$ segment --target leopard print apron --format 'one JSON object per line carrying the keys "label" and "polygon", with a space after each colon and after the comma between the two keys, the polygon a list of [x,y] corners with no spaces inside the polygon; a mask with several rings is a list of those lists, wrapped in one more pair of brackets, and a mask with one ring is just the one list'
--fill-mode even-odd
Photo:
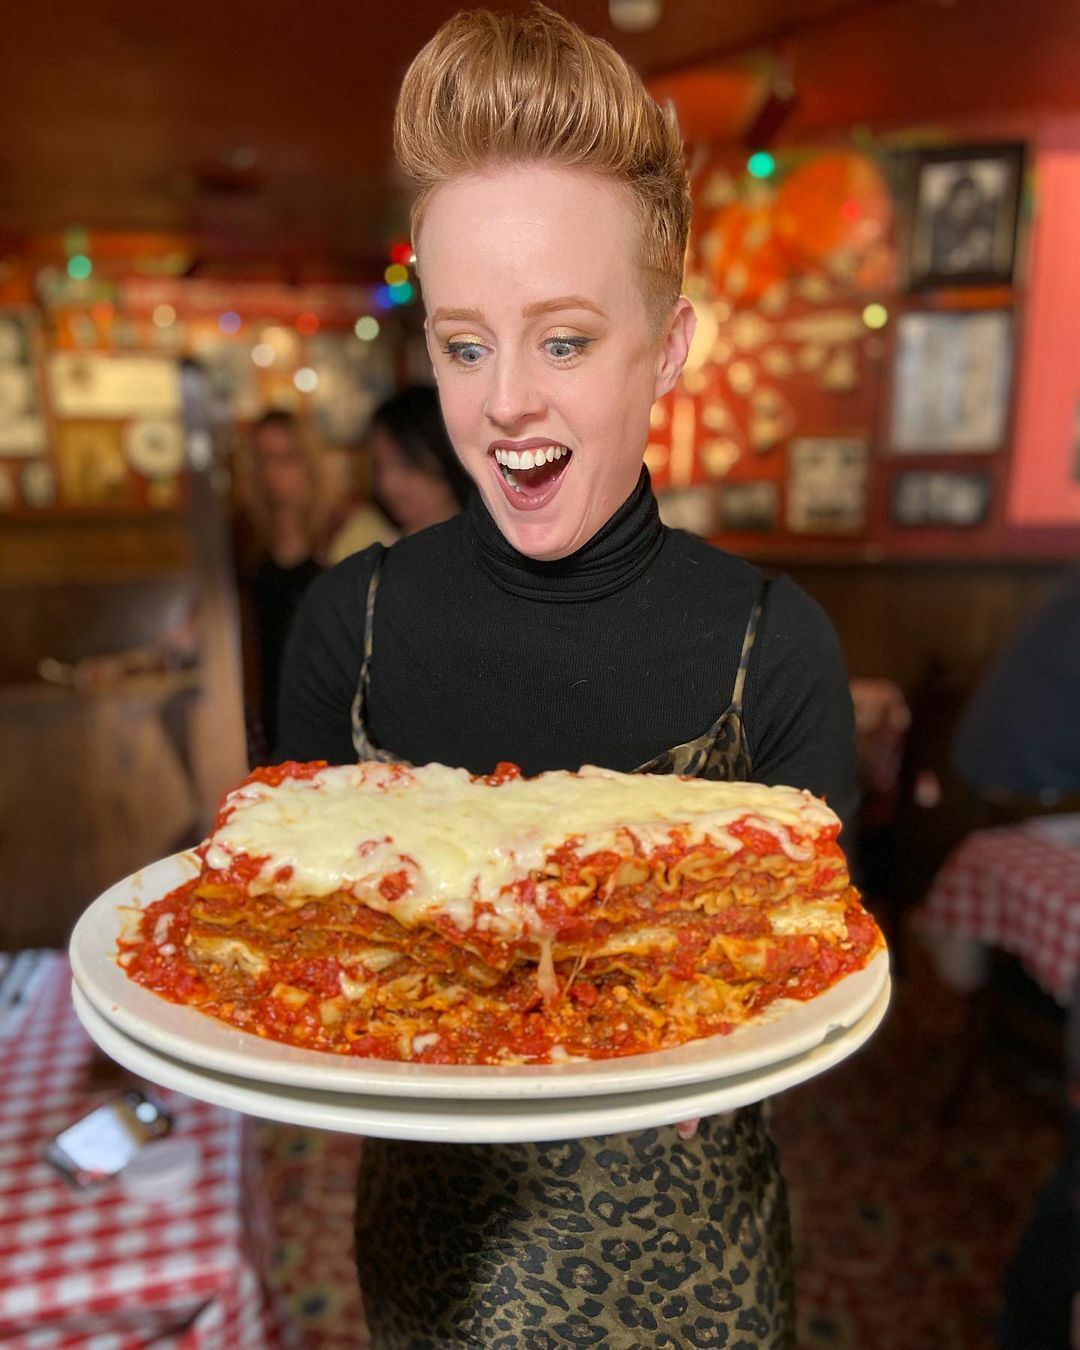
{"label": "leopard print apron", "polygon": [[[673,1127],[545,1144],[457,1145],[365,1139],[358,1185],[356,1220],[357,1262],[374,1350],[562,1350],[566,1347],[602,1347],[606,1350],[682,1350],[686,1347],[723,1347],[727,1350],[789,1350],[794,1344],[792,1256],[786,1194],[762,1104],[702,1121],[693,1139],[683,1142]],[[752,771],[742,726],[742,693],[764,601],[764,585],[748,623],[731,704],[704,735],[661,754],[637,770],[744,782]],[[379,567],[368,591],[362,667],[352,710],[353,740],[359,759],[394,760],[369,737],[365,720]]]}

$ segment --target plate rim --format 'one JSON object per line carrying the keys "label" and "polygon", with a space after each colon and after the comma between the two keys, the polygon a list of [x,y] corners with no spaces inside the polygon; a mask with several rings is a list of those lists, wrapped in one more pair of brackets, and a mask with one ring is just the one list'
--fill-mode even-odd
{"label": "plate rim", "polygon": [[848,1028],[835,1028],[828,1038],[804,1053],[751,1073],[647,1093],[621,1092],[601,1097],[549,1098],[542,1101],[463,1099],[454,1102],[433,1098],[389,1097],[384,1094],[348,1094],[279,1085],[200,1069],[174,1057],[162,1055],[121,1031],[100,1012],[72,980],[72,996],[77,1018],[96,1045],[130,1071],[160,1086],[224,1109],[292,1125],[415,1142],[458,1144],[544,1143],[665,1127],[684,1119],[707,1116],[749,1105],[797,1086],[837,1066],[859,1050],[876,1032],[891,1005],[892,981],[888,978],[868,1010]]}
{"label": "plate rim", "polygon": [[[153,903],[197,871],[198,859],[190,849],[154,862],[114,884],[87,907],[73,929],[69,949],[73,975],[84,995],[104,1018],[131,1038],[160,1053],[210,1071],[288,1087],[299,1086],[322,1091],[433,1098],[520,1098],[534,1101],[554,1097],[582,1097],[687,1085],[747,1073],[801,1055],[825,1039],[834,1028],[855,1025],[872,1005],[889,977],[889,950],[881,949],[862,970],[852,973],[813,1000],[790,1003],[728,1034],[649,1054],[543,1065],[491,1066],[437,1066],[357,1058],[295,1047],[240,1030],[188,1007],[168,1001],[130,980],[115,960],[115,940],[120,928],[120,906]],[[781,1025],[780,1039],[772,1030]]]}

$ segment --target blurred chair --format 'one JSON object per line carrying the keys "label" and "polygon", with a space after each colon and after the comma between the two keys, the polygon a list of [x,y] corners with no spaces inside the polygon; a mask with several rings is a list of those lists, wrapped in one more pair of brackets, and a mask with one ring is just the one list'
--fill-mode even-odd
{"label": "blurred chair", "polygon": [[891,815],[894,808],[904,747],[911,722],[911,713],[902,689],[892,680],[855,677],[850,684],[855,716],[860,783],[866,803],[875,815]]}
{"label": "blurred chair", "polygon": [[984,809],[953,773],[949,757],[950,742],[967,692],[948,678],[941,663],[930,660],[908,698],[898,685],[888,680],[856,679],[850,682],[856,717],[860,779],[863,798],[856,824],[855,871],[870,908],[878,915],[893,953],[894,968],[899,974],[904,968],[902,923],[907,910],[919,902],[949,852],[967,832],[987,823]]}
{"label": "blurred chair", "polygon": [[902,689],[890,679],[854,678],[850,684],[855,716],[861,802],[855,826],[854,872],[869,905],[877,913],[895,958],[899,951],[899,905],[894,883],[897,870],[896,830],[899,817],[901,774],[912,715]]}

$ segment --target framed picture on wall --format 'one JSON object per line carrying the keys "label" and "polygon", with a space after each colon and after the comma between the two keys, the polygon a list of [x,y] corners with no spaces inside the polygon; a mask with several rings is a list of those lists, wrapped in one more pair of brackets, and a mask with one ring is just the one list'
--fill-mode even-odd
{"label": "framed picture on wall", "polygon": [[894,453],[985,453],[1000,449],[1005,440],[1011,382],[1012,346],[1012,316],[1008,310],[988,310],[968,312],[918,312],[903,314],[897,322],[889,444]]}
{"label": "framed picture on wall", "polygon": [[1024,153],[1022,144],[994,146],[970,146],[922,151],[917,157],[908,264],[909,285],[913,291],[937,287],[1010,284],[1013,276]]}
{"label": "framed picture on wall", "polygon": [[668,489],[657,494],[658,510],[663,523],[670,528],[681,529],[706,539],[716,531],[716,489],[706,484],[688,487]]}
{"label": "framed picture on wall", "polygon": [[777,527],[779,514],[779,498],[778,485],[772,480],[763,479],[738,482],[729,482],[722,485],[719,498],[719,526],[723,531],[769,532]]}
{"label": "framed picture on wall", "polygon": [[46,431],[39,399],[32,350],[32,319],[26,314],[13,311],[0,312],[0,455],[27,457],[43,454],[46,449]]}
{"label": "framed picture on wall", "polygon": [[796,533],[857,534],[865,527],[869,466],[869,448],[866,440],[850,437],[805,437],[793,440],[789,445],[786,520],[788,528]]}
{"label": "framed picture on wall", "polygon": [[970,528],[983,523],[987,519],[992,490],[991,475],[984,471],[908,470],[896,474],[892,482],[891,501],[891,515],[895,524],[907,527],[939,527]]}

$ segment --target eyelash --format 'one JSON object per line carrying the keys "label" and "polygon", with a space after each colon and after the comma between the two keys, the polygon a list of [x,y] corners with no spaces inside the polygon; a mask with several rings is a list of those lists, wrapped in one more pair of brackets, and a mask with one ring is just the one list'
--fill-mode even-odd
{"label": "eyelash", "polygon": [[[570,355],[562,357],[552,357],[559,366],[575,366],[584,351],[594,339],[577,335],[566,337],[554,337],[545,340],[544,346],[556,344],[573,349]],[[477,362],[468,362],[460,359],[462,353],[467,350],[482,347],[482,343],[462,341],[449,341],[443,345],[442,350],[456,365],[466,368],[480,364]]]}

